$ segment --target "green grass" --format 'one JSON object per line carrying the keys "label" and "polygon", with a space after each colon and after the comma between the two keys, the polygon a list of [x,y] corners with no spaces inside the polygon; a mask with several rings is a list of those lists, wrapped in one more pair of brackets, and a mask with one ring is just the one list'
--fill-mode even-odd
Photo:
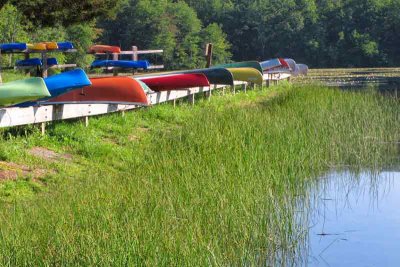
{"label": "green grass", "polygon": [[[284,84],[273,89],[230,95],[213,97],[211,101],[201,100],[194,106],[183,104],[176,108],[169,104],[127,113],[125,117],[115,114],[91,119],[89,128],[85,128],[82,122],[61,122],[50,125],[45,136],[41,137],[37,128],[27,127],[16,130],[3,130],[3,139],[0,145],[0,155],[3,160],[53,170],[51,174],[36,181],[29,179],[6,183],[11,184],[26,183],[22,191],[10,188],[6,195],[0,194],[2,199],[0,221],[0,265],[25,266],[61,265],[78,266],[117,266],[148,265],[152,266],[259,265],[282,250],[293,251],[303,237],[296,227],[294,202],[305,193],[307,181],[315,178],[331,169],[350,165],[355,168],[378,167],[399,152],[395,144],[400,138],[398,128],[400,120],[398,100],[383,97],[371,92],[361,93],[339,91],[312,85],[294,86]],[[43,146],[58,152],[73,154],[73,161],[46,162],[28,154],[27,150],[34,146]]]}

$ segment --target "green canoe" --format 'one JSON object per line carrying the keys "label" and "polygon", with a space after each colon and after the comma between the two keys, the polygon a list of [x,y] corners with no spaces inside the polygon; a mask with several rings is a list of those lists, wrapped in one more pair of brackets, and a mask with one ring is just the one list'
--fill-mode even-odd
{"label": "green canoe", "polygon": [[213,68],[252,68],[257,69],[262,75],[263,71],[263,70],[259,62],[255,61],[247,61],[243,62],[238,62],[225,64],[213,66]]}
{"label": "green canoe", "polygon": [[51,96],[49,92],[43,79],[41,78],[28,78],[30,79],[20,80],[6,83],[0,85],[0,106],[10,106],[24,102],[36,100],[42,98]]}
{"label": "green canoe", "polygon": [[231,72],[235,81],[242,81],[255,84],[262,85],[263,81],[263,75],[257,70],[253,68],[227,68],[227,70]]}

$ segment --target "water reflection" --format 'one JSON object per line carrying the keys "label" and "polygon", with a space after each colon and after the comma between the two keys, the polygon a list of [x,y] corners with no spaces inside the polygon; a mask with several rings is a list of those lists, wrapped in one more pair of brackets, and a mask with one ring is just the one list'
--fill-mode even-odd
{"label": "water reflection", "polygon": [[318,82],[330,87],[338,87],[344,89],[363,89],[372,87],[383,93],[398,97],[400,94],[400,68],[395,68],[387,69],[372,68],[370,69],[318,69],[310,70],[308,77],[301,77],[294,79],[298,83],[303,83]]}
{"label": "water reflection", "polygon": [[400,262],[400,211],[399,207],[400,201],[400,172],[392,171],[378,174],[365,173],[355,176],[349,172],[334,172],[324,177],[310,189],[309,210],[306,216],[309,228],[308,237],[305,241],[308,245],[303,260],[303,265],[308,266],[397,266]]}

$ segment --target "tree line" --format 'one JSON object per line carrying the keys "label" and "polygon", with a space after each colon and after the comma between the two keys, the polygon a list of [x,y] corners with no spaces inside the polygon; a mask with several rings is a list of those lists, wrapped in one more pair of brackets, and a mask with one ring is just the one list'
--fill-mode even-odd
{"label": "tree line", "polygon": [[143,48],[161,48],[165,51],[163,60],[169,68],[191,68],[204,66],[204,45],[211,41],[214,45],[214,63],[220,63],[229,61],[252,60],[263,60],[275,57],[292,57],[313,67],[351,67],[374,66],[396,66],[400,58],[400,0],[177,0],[84,0],[73,2],[65,0],[55,1],[10,0],[0,2],[0,42],[20,40],[67,39],[75,42],[82,54],[75,55],[75,60],[85,63],[84,50],[93,42],[119,45],[124,49],[130,49],[133,44]]}

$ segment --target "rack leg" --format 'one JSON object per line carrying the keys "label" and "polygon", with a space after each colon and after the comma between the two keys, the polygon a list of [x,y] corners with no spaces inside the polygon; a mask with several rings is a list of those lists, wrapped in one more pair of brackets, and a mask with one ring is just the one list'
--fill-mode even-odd
{"label": "rack leg", "polygon": [[87,116],[86,115],[84,119],[85,123],[85,127],[88,127],[89,125],[89,117]]}
{"label": "rack leg", "polygon": [[46,123],[44,122],[42,122],[41,125],[41,135],[44,136],[45,134]]}

